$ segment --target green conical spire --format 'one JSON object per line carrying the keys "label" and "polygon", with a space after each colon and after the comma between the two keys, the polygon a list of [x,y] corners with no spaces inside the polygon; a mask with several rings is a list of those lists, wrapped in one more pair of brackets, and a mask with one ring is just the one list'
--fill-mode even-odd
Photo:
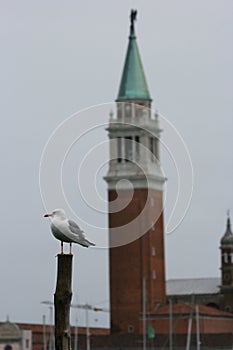
{"label": "green conical spire", "polygon": [[134,20],[135,22],[137,12],[133,10],[131,12],[131,21],[129,41],[125,62],[119,90],[118,96],[116,101],[137,100],[151,101],[151,99],[148,88],[143,68],[138,48],[136,40],[135,32],[134,27]]}

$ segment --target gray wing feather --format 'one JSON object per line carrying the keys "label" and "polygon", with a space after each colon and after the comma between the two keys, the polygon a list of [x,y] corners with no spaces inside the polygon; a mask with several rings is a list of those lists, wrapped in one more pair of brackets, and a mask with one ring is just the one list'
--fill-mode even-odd
{"label": "gray wing feather", "polygon": [[79,236],[80,242],[78,243],[86,247],[90,246],[88,245],[95,246],[95,244],[86,239],[86,238],[83,233],[85,231],[82,231],[78,225],[77,225],[75,221],[71,220],[68,220],[69,228],[71,232]]}
{"label": "gray wing feather", "polygon": [[72,220],[68,220],[68,224],[73,227],[79,229],[77,230],[81,230],[77,223],[76,222]]}
{"label": "gray wing feather", "polygon": [[85,239],[85,235],[84,237],[83,232],[80,228],[76,223],[76,222],[72,220],[68,220],[69,228],[71,232],[79,236],[80,239]]}

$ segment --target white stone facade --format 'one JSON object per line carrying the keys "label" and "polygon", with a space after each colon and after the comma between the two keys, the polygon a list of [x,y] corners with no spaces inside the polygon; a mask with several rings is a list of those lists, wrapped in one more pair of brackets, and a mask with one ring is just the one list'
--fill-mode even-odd
{"label": "white stone facade", "polygon": [[7,320],[6,322],[0,324],[0,350],[31,350],[32,348],[32,332],[29,330],[21,330],[16,324],[12,323]]}
{"label": "white stone facade", "polygon": [[[147,188],[162,191],[165,179],[161,169],[159,157],[159,142],[161,130],[158,123],[158,114],[152,117],[152,112],[148,105],[143,104],[138,104],[134,102],[119,102],[116,107],[117,111],[115,119],[111,112],[108,130],[110,143],[110,157],[108,175],[104,178],[108,183],[108,189],[114,189],[116,188],[124,190],[129,188],[130,184],[134,189],[141,188]],[[119,180],[128,180],[128,186],[127,182]]]}

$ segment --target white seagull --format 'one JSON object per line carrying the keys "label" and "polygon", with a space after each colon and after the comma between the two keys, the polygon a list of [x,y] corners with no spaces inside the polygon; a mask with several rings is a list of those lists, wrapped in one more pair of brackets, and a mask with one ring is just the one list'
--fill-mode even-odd
{"label": "white seagull", "polygon": [[72,220],[68,220],[65,213],[63,209],[57,209],[52,212],[53,213],[45,214],[44,217],[51,217],[51,230],[55,238],[61,241],[61,254],[63,254],[63,242],[71,243],[70,244],[70,254],[72,254],[72,243],[76,243],[81,245],[84,247],[95,246],[95,244],[87,240],[84,235],[83,232],[77,224]]}

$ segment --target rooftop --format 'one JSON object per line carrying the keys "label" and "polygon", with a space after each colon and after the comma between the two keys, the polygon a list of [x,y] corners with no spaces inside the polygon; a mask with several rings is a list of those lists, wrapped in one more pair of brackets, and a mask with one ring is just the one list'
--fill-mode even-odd
{"label": "rooftop", "polygon": [[[221,311],[212,307],[207,306],[203,305],[199,305],[199,315],[201,316],[214,317],[224,317],[232,319],[233,318],[233,314],[225,311]],[[196,305],[189,303],[182,302],[182,303],[173,304],[172,307],[172,311],[173,315],[177,315],[182,316],[186,315],[195,314],[196,312]],[[156,311],[150,313],[151,316],[156,316],[169,315],[170,311],[170,306],[168,305],[164,305],[166,306],[162,307]]]}
{"label": "rooftop", "polygon": [[21,338],[21,332],[19,328],[16,324],[11,322],[7,320],[6,322],[2,323],[0,323],[0,339],[3,340],[20,340]]}
{"label": "rooftop", "polygon": [[167,281],[166,284],[166,291],[167,295],[182,295],[203,294],[214,294],[219,293],[219,287],[221,284],[221,279],[219,278],[198,278],[194,279],[172,279]]}

